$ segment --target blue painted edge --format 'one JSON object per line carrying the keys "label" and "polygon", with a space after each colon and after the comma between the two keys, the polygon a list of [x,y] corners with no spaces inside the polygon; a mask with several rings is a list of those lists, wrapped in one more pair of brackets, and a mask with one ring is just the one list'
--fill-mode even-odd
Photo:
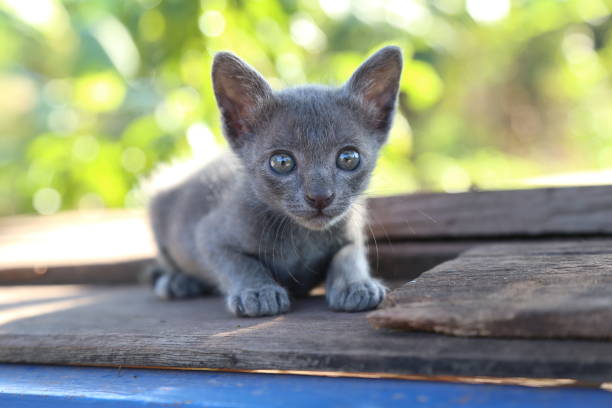
{"label": "blue painted edge", "polygon": [[612,393],[595,388],[533,388],[517,386],[448,383],[442,382],[386,379],[336,378],[312,376],[145,369],[128,369],[0,364],[0,407],[159,407],[164,406],[209,407],[384,407],[452,407],[535,407],[612,407]]}

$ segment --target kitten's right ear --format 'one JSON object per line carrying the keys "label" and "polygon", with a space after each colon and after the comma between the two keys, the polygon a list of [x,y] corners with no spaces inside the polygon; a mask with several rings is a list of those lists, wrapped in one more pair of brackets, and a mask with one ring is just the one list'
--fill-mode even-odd
{"label": "kitten's right ear", "polygon": [[345,86],[358,102],[362,109],[366,118],[373,128],[387,132],[390,128],[397,97],[402,67],[402,54],[400,48],[395,46],[387,46],[378,51],[364,62],[354,73]]}
{"label": "kitten's right ear", "polygon": [[236,56],[228,52],[220,52],[215,55],[212,70],[213,86],[218,106],[221,112],[226,136],[232,147],[236,148],[242,146],[252,129],[257,110],[265,100],[271,97],[273,91],[263,77],[246,63]]}

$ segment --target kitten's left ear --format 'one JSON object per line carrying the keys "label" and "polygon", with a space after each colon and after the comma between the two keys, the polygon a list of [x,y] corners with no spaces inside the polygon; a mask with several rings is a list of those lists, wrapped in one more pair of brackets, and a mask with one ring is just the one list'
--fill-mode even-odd
{"label": "kitten's left ear", "polygon": [[345,86],[351,96],[356,97],[358,103],[364,110],[368,121],[374,129],[386,132],[390,127],[398,91],[402,67],[402,54],[400,48],[395,46],[387,46],[377,52],[363,63],[353,74]]}
{"label": "kitten's left ear", "polygon": [[261,75],[238,57],[228,52],[220,52],[215,55],[212,70],[213,86],[218,106],[221,111],[226,137],[233,148],[239,148],[247,142],[251,133],[253,124],[256,120],[258,109],[272,96],[272,89]]}

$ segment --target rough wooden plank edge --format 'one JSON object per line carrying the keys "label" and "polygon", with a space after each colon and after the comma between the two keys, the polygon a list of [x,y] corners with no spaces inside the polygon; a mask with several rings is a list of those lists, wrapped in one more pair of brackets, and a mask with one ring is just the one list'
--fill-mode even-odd
{"label": "rough wooden plank edge", "polygon": [[[543,319],[538,313],[525,313],[513,315],[506,320],[488,321],[479,322],[468,319],[469,323],[453,319],[441,320],[422,318],[414,308],[399,306],[369,312],[367,316],[368,322],[375,328],[380,329],[384,328],[405,331],[430,332],[447,335],[467,337],[510,338],[543,339],[601,340],[606,341],[612,340],[612,334],[608,333],[601,334],[593,333],[584,333],[571,330],[561,331],[560,326],[556,325],[554,334],[548,334],[544,332],[534,331],[531,327],[535,319]],[[417,314],[415,318],[411,320],[406,318],[411,314]],[[587,317],[576,313],[580,317]],[[554,325],[549,321],[547,325]]]}

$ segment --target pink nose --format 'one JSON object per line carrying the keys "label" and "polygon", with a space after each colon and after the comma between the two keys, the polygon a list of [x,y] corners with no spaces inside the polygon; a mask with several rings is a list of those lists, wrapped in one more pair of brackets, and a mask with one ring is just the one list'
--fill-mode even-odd
{"label": "pink nose", "polygon": [[330,205],[336,195],[333,193],[327,193],[325,194],[306,194],[305,197],[307,203],[312,207],[318,210],[322,210]]}

